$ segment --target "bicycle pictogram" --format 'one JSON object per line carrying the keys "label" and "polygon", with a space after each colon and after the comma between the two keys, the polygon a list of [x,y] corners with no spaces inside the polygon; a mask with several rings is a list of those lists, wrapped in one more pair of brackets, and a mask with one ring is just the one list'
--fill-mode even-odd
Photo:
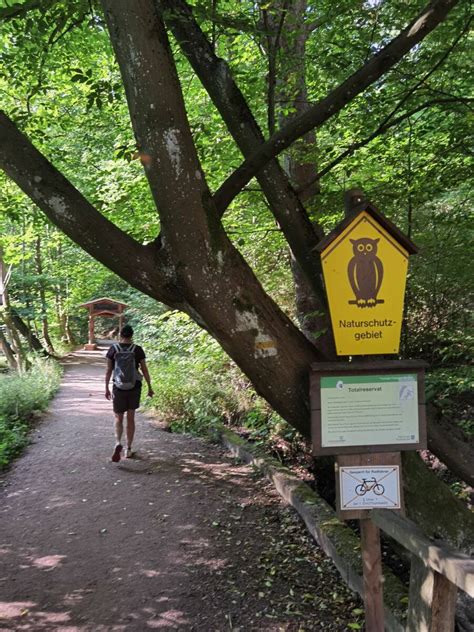
{"label": "bicycle pictogram", "polygon": [[355,493],[359,496],[364,496],[368,492],[373,491],[377,495],[382,495],[385,493],[385,489],[383,485],[377,482],[376,478],[375,477],[368,479],[362,478],[362,483],[355,487]]}

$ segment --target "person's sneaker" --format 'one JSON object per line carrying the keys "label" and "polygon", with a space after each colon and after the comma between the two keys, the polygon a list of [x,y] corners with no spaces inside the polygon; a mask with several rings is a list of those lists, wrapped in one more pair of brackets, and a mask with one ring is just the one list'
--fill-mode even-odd
{"label": "person's sneaker", "polygon": [[132,458],[133,456],[133,452],[131,448],[127,448],[126,451],[126,458]]}
{"label": "person's sneaker", "polygon": [[113,462],[117,462],[120,461],[121,455],[122,449],[123,451],[123,447],[121,444],[117,444],[115,447],[112,457],[113,458],[111,458]]}

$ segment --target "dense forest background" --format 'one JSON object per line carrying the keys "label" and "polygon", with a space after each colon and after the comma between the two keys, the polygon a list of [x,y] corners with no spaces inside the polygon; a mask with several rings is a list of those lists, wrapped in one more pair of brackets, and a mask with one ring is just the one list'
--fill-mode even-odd
{"label": "dense forest background", "polygon": [[[455,427],[458,438],[467,443],[472,437],[472,332],[469,321],[472,304],[472,198],[470,188],[472,137],[472,106],[469,45],[470,2],[460,2],[439,26],[402,58],[400,62],[312,132],[297,140],[279,159],[305,206],[309,219],[321,234],[333,228],[344,216],[344,192],[356,187],[419,246],[420,254],[411,258],[406,299],[406,315],[400,357],[429,361],[428,396]],[[301,435],[256,394],[260,391],[192,314],[152,299],[97,261],[64,234],[8,176],[0,172],[0,256],[3,297],[0,328],[5,361],[13,369],[26,372],[35,348],[56,356],[87,340],[87,317],[79,304],[105,295],[129,304],[128,317],[149,357],[156,394],[153,404],[162,416],[183,429],[199,431],[223,420],[243,428],[256,440],[269,442],[282,453],[298,454],[306,447]],[[161,227],[132,127],[125,92],[101,5],[83,0],[12,3],[0,1],[0,107],[28,138],[108,220],[142,244],[155,244]],[[217,59],[225,60],[266,139],[324,97],[378,52],[415,17],[424,4],[399,0],[262,2],[194,1],[193,14]],[[326,335],[318,307],[303,307],[297,299],[302,285],[281,222],[276,220],[259,181],[253,178],[227,208],[221,222],[228,237],[251,267],[266,292],[315,345]],[[169,37],[198,157],[211,191],[216,191],[241,162],[242,155],[212,100],[180,46],[179,29]],[[115,235],[106,232],[94,234],[100,249],[107,249]],[[104,336],[114,325],[104,320],[97,331]],[[459,481],[448,479],[457,492],[466,490]],[[164,19],[171,28],[174,18],[165,12]]]}

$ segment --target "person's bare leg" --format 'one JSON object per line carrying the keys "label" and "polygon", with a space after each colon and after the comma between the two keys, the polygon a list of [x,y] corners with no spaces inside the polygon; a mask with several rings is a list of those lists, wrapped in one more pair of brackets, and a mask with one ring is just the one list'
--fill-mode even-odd
{"label": "person's bare leg", "polygon": [[135,410],[127,410],[127,425],[126,429],[127,441],[127,456],[131,456],[132,452],[132,445],[134,437],[135,431]]}
{"label": "person's bare leg", "polygon": [[115,434],[116,442],[117,444],[121,444],[123,432],[123,423],[124,413],[115,413]]}
{"label": "person's bare leg", "polygon": [[123,421],[124,413],[115,413],[115,431],[116,445],[112,457],[112,461],[117,462],[120,460],[120,456],[122,451],[122,445],[121,443],[123,431]]}

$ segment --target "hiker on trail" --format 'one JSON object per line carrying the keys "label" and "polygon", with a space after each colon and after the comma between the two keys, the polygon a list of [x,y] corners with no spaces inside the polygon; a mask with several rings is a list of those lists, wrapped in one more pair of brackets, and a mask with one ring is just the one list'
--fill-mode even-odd
{"label": "hiker on trail", "polygon": [[[153,397],[150,377],[145,360],[145,353],[141,346],[133,344],[133,328],[129,325],[125,325],[120,332],[120,342],[111,346],[106,355],[107,361],[107,367],[105,381],[105,396],[108,400],[112,399],[115,416],[115,431],[116,443],[112,457],[112,461],[116,462],[120,460],[123,449],[122,441],[124,413],[126,413],[126,436],[127,440],[126,457],[130,459],[133,455],[132,446],[135,430],[135,411],[140,405],[141,388],[143,376],[148,386],[148,396]],[[109,386],[110,379],[113,374],[113,389],[111,394]]]}

